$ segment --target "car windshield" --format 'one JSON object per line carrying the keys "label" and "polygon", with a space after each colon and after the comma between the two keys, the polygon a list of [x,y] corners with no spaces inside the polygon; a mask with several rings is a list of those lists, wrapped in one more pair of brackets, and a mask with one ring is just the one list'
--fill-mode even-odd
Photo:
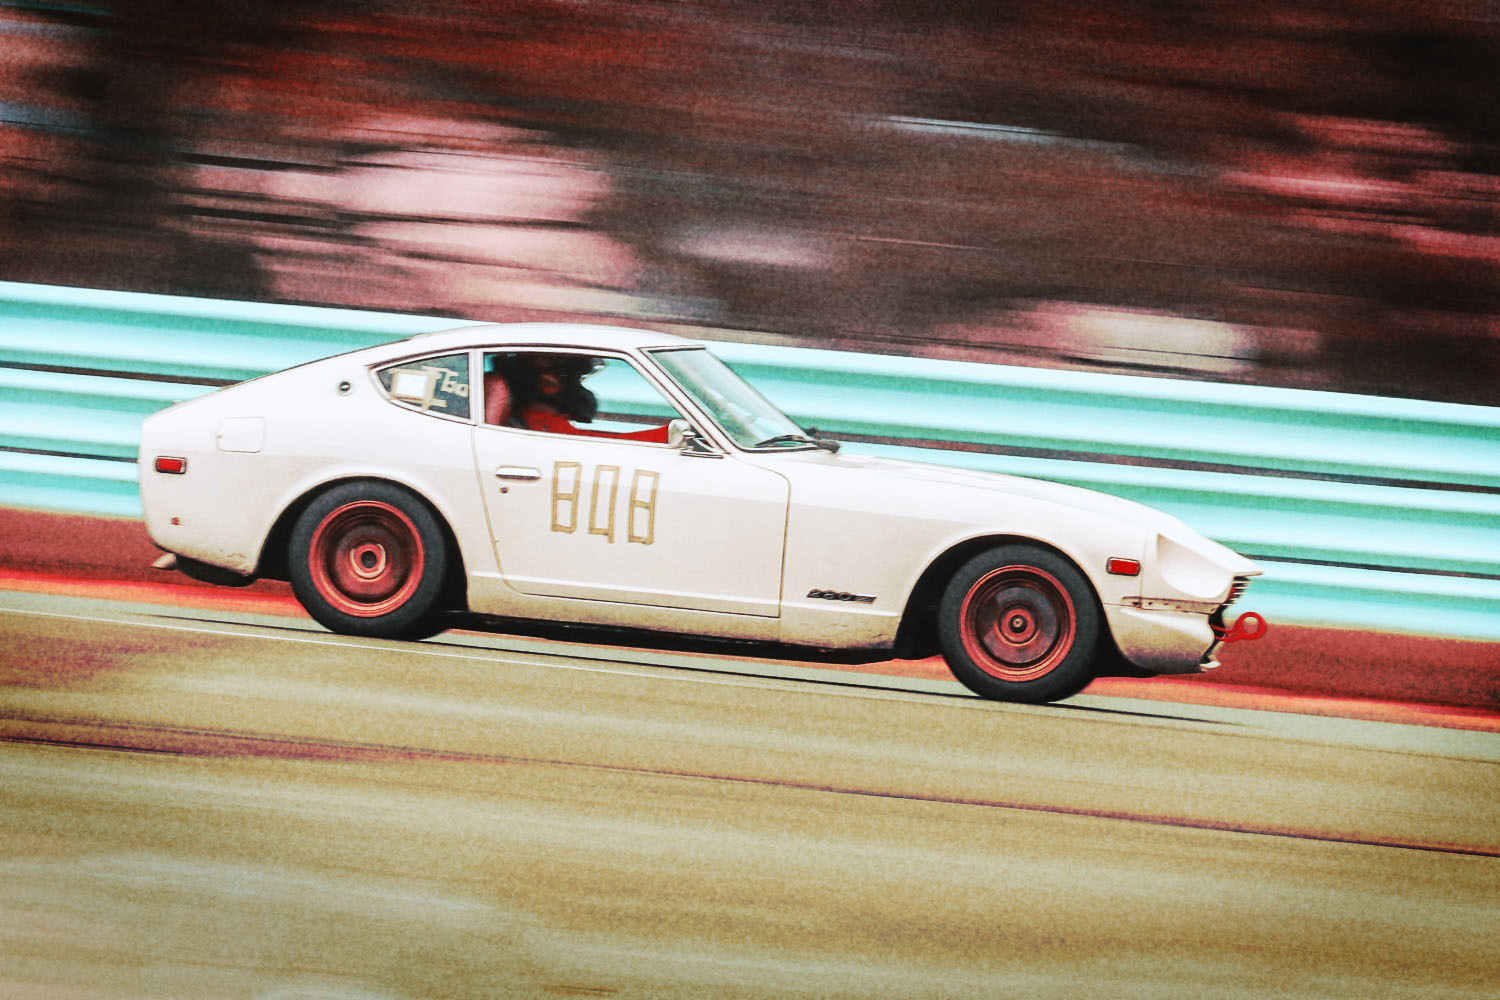
{"label": "car windshield", "polygon": [[794,448],[816,446],[811,438],[789,418],[715,356],[704,348],[672,348],[652,352],[654,359],[706,413],[742,448]]}

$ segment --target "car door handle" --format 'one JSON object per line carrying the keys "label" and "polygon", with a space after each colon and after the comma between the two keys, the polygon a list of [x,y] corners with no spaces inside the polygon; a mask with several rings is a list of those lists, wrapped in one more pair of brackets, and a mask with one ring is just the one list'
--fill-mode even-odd
{"label": "car door handle", "polygon": [[500,466],[495,471],[494,475],[498,478],[503,480],[533,482],[541,479],[541,471],[535,468],[508,466]]}

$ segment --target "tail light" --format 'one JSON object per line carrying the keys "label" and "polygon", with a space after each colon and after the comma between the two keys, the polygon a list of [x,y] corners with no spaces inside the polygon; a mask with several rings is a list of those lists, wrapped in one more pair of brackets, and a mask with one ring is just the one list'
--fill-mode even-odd
{"label": "tail light", "polygon": [[175,474],[180,475],[185,473],[187,468],[187,459],[182,457],[157,456],[153,465],[157,473]]}

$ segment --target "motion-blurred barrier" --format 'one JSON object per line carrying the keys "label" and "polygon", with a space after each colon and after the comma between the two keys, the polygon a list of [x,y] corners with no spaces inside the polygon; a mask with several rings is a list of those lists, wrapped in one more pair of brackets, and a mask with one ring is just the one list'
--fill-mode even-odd
{"label": "motion-blurred barrier", "polygon": [[[1500,640],[1500,409],[1421,401],[717,342],[713,349],[801,422],[850,442],[849,448],[1061,481],[1126,496],[1174,513],[1206,534],[1264,562],[1268,575],[1253,588],[1253,605],[1275,620]],[[139,516],[133,463],[141,418],[157,409],[234,381],[419,332],[462,324],[451,319],[0,283],[0,504],[71,512]]]}

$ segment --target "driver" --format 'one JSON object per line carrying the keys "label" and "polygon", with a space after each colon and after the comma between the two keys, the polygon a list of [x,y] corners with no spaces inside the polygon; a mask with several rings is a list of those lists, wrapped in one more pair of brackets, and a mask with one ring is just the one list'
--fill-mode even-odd
{"label": "driver", "polygon": [[593,392],[582,385],[585,378],[603,365],[599,359],[584,355],[537,354],[515,356],[504,371],[512,396],[510,426],[553,433],[666,443],[668,430],[665,425],[634,432],[607,432],[575,426],[592,422],[597,414],[597,400]]}

